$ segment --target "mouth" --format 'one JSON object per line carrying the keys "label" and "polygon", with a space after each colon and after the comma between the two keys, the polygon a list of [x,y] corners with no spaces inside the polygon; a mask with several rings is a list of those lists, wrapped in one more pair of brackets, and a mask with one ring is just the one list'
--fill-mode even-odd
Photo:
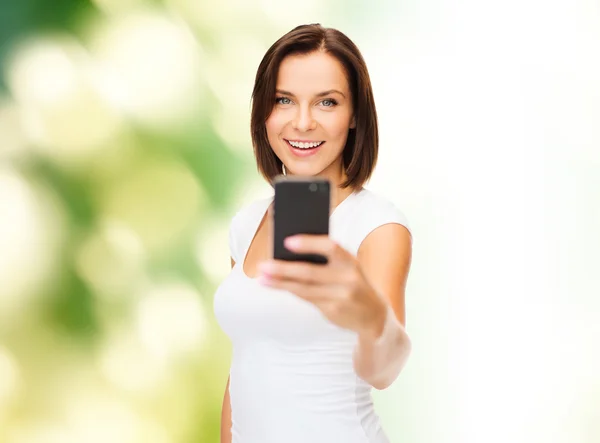
{"label": "mouth", "polygon": [[296,156],[303,157],[315,154],[323,145],[326,141],[318,141],[296,140],[290,140],[284,139],[286,143],[291,150]]}

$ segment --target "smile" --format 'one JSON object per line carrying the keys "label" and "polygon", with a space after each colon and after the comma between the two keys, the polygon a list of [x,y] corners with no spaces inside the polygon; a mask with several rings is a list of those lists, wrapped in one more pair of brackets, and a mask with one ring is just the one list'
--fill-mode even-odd
{"label": "smile", "polygon": [[323,141],[311,141],[303,140],[305,141],[292,140],[288,140],[284,139],[290,150],[294,156],[299,157],[308,157],[313,155],[318,152],[325,142]]}
{"label": "smile", "polygon": [[286,140],[292,147],[300,149],[310,149],[315,148],[319,146],[323,143],[325,142],[321,141],[298,141]]}

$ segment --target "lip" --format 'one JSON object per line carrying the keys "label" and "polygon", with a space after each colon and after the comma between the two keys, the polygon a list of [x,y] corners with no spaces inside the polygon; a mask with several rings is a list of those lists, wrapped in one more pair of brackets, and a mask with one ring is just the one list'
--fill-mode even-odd
{"label": "lip", "polygon": [[[324,140],[317,148],[306,149],[296,148],[291,145],[287,139],[284,139],[285,143],[293,154],[298,157],[308,157],[316,154],[322,147],[326,143]],[[297,142],[312,143],[310,142],[319,142],[312,140],[291,140]]]}

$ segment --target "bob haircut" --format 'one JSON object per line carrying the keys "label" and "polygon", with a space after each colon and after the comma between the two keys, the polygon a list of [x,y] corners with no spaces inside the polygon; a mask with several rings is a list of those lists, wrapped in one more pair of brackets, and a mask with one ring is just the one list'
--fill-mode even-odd
{"label": "bob haircut", "polygon": [[258,169],[271,185],[275,176],[283,173],[282,161],[275,155],[267,139],[266,122],[272,111],[275,103],[276,83],[280,65],[284,58],[290,55],[307,54],[317,51],[322,51],[335,57],[344,67],[351,94],[356,128],[350,129],[343,153],[343,164],[348,178],[340,187],[360,188],[370,177],[376,164],[378,151],[378,127],[376,109],[369,74],[364,60],[357,46],[343,33],[333,28],[325,28],[319,24],[299,25],[275,42],[266,53],[257,70],[252,96],[251,128],[252,141]]}

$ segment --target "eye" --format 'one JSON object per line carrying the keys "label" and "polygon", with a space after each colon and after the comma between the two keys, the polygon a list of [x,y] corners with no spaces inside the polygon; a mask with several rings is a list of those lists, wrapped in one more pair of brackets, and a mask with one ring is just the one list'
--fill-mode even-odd
{"label": "eye", "polygon": [[324,99],[321,103],[323,106],[328,107],[332,107],[337,105],[338,104],[336,100],[332,99]]}
{"label": "eye", "polygon": [[277,97],[275,101],[276,101],[276,104],[286,105],[291,104],[291,100],[289,98],[285,97]]}

